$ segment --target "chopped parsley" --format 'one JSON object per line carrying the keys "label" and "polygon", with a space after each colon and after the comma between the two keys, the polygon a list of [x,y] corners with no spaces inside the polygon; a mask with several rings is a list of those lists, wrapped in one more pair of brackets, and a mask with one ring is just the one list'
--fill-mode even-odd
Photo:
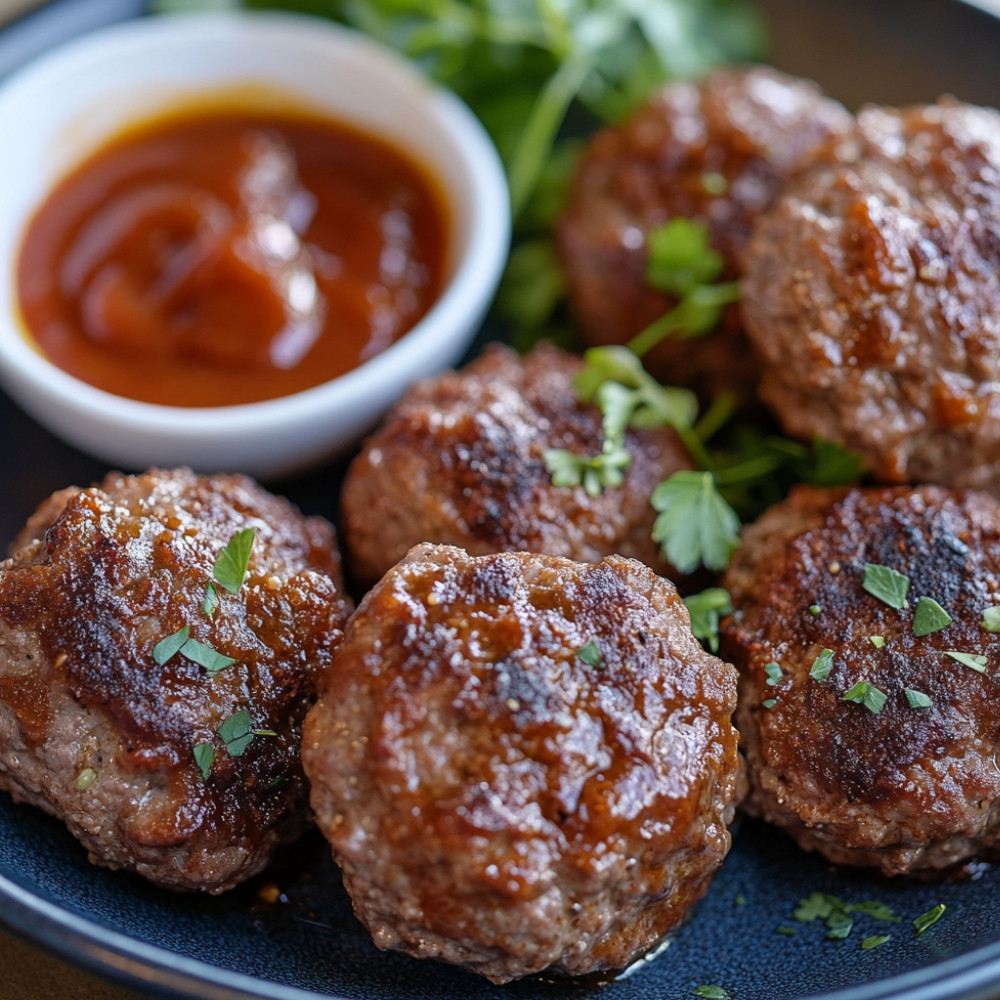
{"label": "chopped parsley", "polygon": [[953,650],[946,650],[944,655],[962,664],[979,673],[985,673],[988,661],[986,655],[969,653]]}
{"label": "chopped parsley", "polygon": [[900,920],[891,908],[875,900],[868,900],[857,903],[848,903],[832,895],[820,892],[814,892],[800,902],[793,913],[793,918],[802,923],[810,923],[820,919],[827,927],[826,937],[831,940],[842,940],[847,938],[853,929],[854,916],[860,914],[879,921],[894,923]]}
{"label": "chopped parsley", "polygon": [[248,570],[250,557],[255,538],[255,528],[238,529],[219,553],[213,567],[213,579],[231,594],[235,594],[239,591]]}
{"label": "chopped parsley", "polygon": [[275,731],[255,728],[252,718],[247,710],[240,710],[228,718],[219,726],[217,733],[222,740],[230,757],[238,757],[242,755],[254,736],[277,736]]}
{"label": "chopped parsley", "polygon": [[203,667],[210,673],[214,673],[238,662],[233,658],[219,653],[210,647],[194,639],[188,639],[179,650],[180,654]]}
{"label": "chopped parsley", "polygon": [[650,230],[647,239],[648,253],[645,276],[648,284],[678,299],[682,298],[697,287],[715,281],[723,270],[723,257],[709,245],[707,225],[682,217],[675,217],[666,223]]}
{"label": "chopped parsley", "polygon": [[701,985],[692,989],[692,995],[708,1000],[729,1000],[730,996],[729,992],[721,987],[713,985]]}
{"label": "chopped parsley", "polygon": [[597,456],[579,456],[565,449],[548,449],[543,456],[554,486],[563,487],[582,486],[587,495],[592,497],[599,496],[605,488],[618,488],[624,483],[624,470],[631,462],[631,455],[625,448],[605,439],[604,450]]}
{"label": "chopped parsley", "polygon": [[767,709],[772,709],[777,703],[776,699],[772,698],[769,698],[762,701],[762,706]]}
{"label": "chopped parsley", "polygon": [[213,746],[207,742],[200,742],[193,747],[193,757],[201,775],[203,781],[209,777],[215,758],[215,751]]}
{"label": "chopped parsley", "polygon": [[829,677],[833,667],[834,651],[825,647],[812,663],[810,670],[810,677],[819,682],[823,682]]}
{"label": "chopped parsley", "polygon": [[600,649],[594,641],[590,640],[576,652],[577,657],[585,663],[596,668],[602,668],[604,663]]}
{"label": "chopped parsley", "polygon": [[863,939],[860,946],[862,950],[869,950],[878,947],[887,942],[891,939],[891,935],[872,935]]}
{"label": "chopped parsley", "polygon": [[220,601],[218,591],[215,583],[210,581],[206,586],[204,597],[200,609],[211,620],[220,607]]}
{"label": "chopped parsley", "polygon": [[926,708],[932,706],[932,699],[928,694],[911,688],[905,688],[904,693],[909,707],[915,709]]}
{"label": "chopped parsley", "polygon": [[692,634],[713,653],[717,652],[719,647],[719,627],[720,617],[733,613],[733,607],[729,593],[725,589],[716,587],[688,596],[683,599],[690,616]]}
{"label": "chopped parsley", "polygon": [[822,609],[820,605],[816,604],[811,604],[808,609],[809,614],[814,617],[818,617],[822,613]]}
{"label": "chopped parsley", "polygon": [[175,633],[157,642],[152,649],[152,655],[155,662],[161,666],[167,663],[174,655],[178,653],[189,639],[190,633],[190,625],[185,625]]}
{"label": "chopped parsley", "polygon": [[883,648],[885,641],[885,637],[881,635],[872,635],[868,637],[870,642],[874,648],[879,649]]}
{"label": "chopped parsley", "polygon": [[924,636],[940,630],[949,625],[953,619],[941,605],[933,599],[922,595],[918,600],[915,609],[912,628],[915,636]]}
{"label": "chopped parsley", "polygon": [[862,704],[874,714],[879,714],[884,706],[887,699],[887,695],[869,682],[861,680],[841,696],[841,700]]}
{"label": "chopped parsley", "polygon": [[777,685],[782,679],[784,675],[780,664],[772,661],[764,665],[764,670],[766,677],[766,683],[769,685]]}
{"label": "chopped parsley", "polygon": [[946,904],[938,904],[914,919],[913,924],[915,931],[915,937],[920,935],[939,920],[945,912],[946,908]]}
{"label": "chopped parsley", "polygon": [[883,565],[867,563],[864,568],[864,575],[862,585],[864,590],[886,604],[898,610],[905,606],[907,593],[910,583],[909,578],[893,569]]}
{"label": "chopped parsley", "polygon": [[983,609],[981,624],[982,628],[988,632],[995,633],[1000,632],[1000,605],[996,606],[991,606]]}

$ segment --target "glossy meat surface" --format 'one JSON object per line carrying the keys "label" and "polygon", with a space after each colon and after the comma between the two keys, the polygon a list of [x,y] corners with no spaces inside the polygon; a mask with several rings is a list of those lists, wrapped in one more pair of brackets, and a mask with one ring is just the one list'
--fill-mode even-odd
{"label": "glossy meat surface", "polygon": [[661,572],[671,571],[650,535],[655,514],[649,502],[655,486],[677,470],[690,467],[689,456],[672,429],[628,431],[626,444],[633,457],[622,486],[591,497],[580,487],[554,487],[544,459],[547,449],[564,448],[582,456],[600,454],[603,437],[598,407],[578,403],[572,380],[583,364],[579,358],[544,344],[522,358],[506,347],[491,344],[480,358],[458,372],[449,372],[414,386],[366,443],[349,470],[342,493],[343,533],[352,569],[363,582],[374,582],[419,542],[458,545],[473,554],[530,550],[592,563],[612,553],[637,558]]}
{"label": "glossy meat surface", "polygon": [[[339,562],[332,530],[240,476],[197,477],[185,470],[153,471],[136,478],[112,474],[98,487],[57,492],[32,516],[0,570],[0,787],[64,820],[98,864],[131,870],[170,888],[222,891],[263,868],[276,846],[303,827],[306,791],[299,761],[301,722],[315,695],[315,681],[340,639],[350,607],[339,586]],[[218,587],[220,606],[211,619],[201,608],[216,557],[237,529],[257,530],[246,579],[235,596]],[[192,637],[237,662],[213,672],[179,653],[160,665],[152,647],[187,624]],[[242,750],[217,730],[239,712],[248,712],[252,727],[275,735],[253,735]],[[208,744],[214,756],[204,778],[193,752],[197,744]]]}
{"label": "glossy meat surface", "polygon": [[[577,170],[567,207],[555,233],[568,282],[571,310],[591,344],[624,343],[673,306],[675,301],[645,282],[648,232],[678,216],[706,224],[711,245],[722,254],[728,280],[742,274],[744,252],[755,217],[771,203],[797,165],[819,142],[849,126],[851,115],[811,83],[761,66],[717,70],[699,84],[673,83],[661,89],[620,125],[604,129],[590,141]],[[735,309],[729,309],[719,329],[702,339],[663,344],[649,357],[650,367],[668,384],[692,385],[708,397],[723,389],[734,389],[741,395],[751,395],[756,369]]]}
{"label": "glossy meat surface", "polygon": [[860,113],[855,133],[826,147],[759,221],[748,251],[742,305],[747,330],[764,366],[760,394],[791,434],[807,439],[817,434],[858,451],[879,481],[997,489],[1000,485],[1000,161],[1000,113],[943,99],[938,104],[904,109],[869,108]]}
{"label": "glossy meat surface", "polygon": [[[498,983],[545,969],[569,975],[622,967],[657,943],[703,893],[728,850],[738,768],[735,731],[730,723],[736,689],[734,669],[704,651],[690,634],[688,614],[674,588],[636,561],[612,557],[592,566],[523,552],[473,558],[455,547],[419,545],[368,594],[353,617],[304,730],[303,758],[319,826],[330,841],[359,915],[379,945],[466,966]],[[580,653],[591,643],[597,656]]]}
{"label": "glossy meat surface", "polygon": [[[994,854],[1000,839],[1000,775],[996,755],[1000,740],[1000,638],[981,627],[983,609],[1000,604],[1000,506],[985,494],[926,488],[819,490],[802,487],[745,531],[744,541],[724,580],[738,612],[724,629],[722,651],[741,671],[737,721],[753,787],[746,807],[788,831],[805,848],[818,851],[837,863],[877,868],[888,875],[943,869],[976,857]],[[906,606],[898,610],[864,590],[865,564],[889,566],[910,579]],[[934,599],[953,620],[945,627],[922,636],[914,633],[919,598]],[[859,682],[869,682],[887,697],[880,712],[844,697]],[[825,648],[833,652],[832,669],[825,681],[809,675]],[[984,657],[982,672],[946,654],[950,651]],[[906,690],[928,696],[928,707],[911,707]]]}

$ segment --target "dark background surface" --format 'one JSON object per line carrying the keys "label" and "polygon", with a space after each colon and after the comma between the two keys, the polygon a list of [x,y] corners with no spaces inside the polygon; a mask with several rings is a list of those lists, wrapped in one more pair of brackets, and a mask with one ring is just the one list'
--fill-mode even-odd
{"label": "dark background surface", "polygon": [[[463,972],[377,953],[355,921],[322,844],[309,840],[262,880],[221,899],[173,898],[128,877],[92,870],[58,822],[0,800],[0,876],[18,891],[0,894],[0,919],[20,934],[113,977],[143,984],[142,995],[188,984],[190,996],[236,996],[239,979],[224,975],[202,988],[193,987],[181,959],[161,967],[156,954],[100,944],[108,930],[255,976],[360,997],[545,997],[576,998],[595,995],[596,990],[528,982],[499,990]],[[665,955],[625,981],[596,992],[610,1000],[686,997],[699,981],[729,986],[737,1000],[777,1000],[838,990],[912,969],[918,979],[951,968],[955,978],[922,986],[896,980],[893,989],[872,986],[850,991],[850,997],[1000,997],[1000,875],[991,869],[975,884],[924,886],[839,874],[762,827],[748,823],[708,897]],[[761,0],[775,45],[774,61],[784,69],[819,79],[831,94],[856,107],[866,100],[896,104],[935,99],[943,90],[975,103],[1000,104],[1000,22],[959,3],[940,0]],[[102,464],[62,445],[0,395],[0,545],[5,545],[40,499],[69,483],[88,484],[108,471]],[[819,926],[800,927],[794,939],[777,935],[774,928],[789,921],[794,902],[816,888],[850,899],[878,898],[895,906],[903,919],[889,944],[866,954],[858,952],[858,936],[849,942],[825,942]],[[136,997],[0,931],[0,996],[14,1000],[65,998],[120,1000]],[[60,0],[0,34],[0,72],[55,41],[132,11],[135,0]],[[339,469],[329,467],[298,481],[270,484],[312,513],[334,515]],[[917,940],[908,921],[938,900],[950,903],[945,920]],[[274,878],[289,902],[265,907],[254,896],[262,883]],[[56,904],[58,913],[85,914],[96,923],[80,926],[36,907],[34,900]],[[976,941],[989,945],[990,961],[978,960],[970,970],[962,957]],[[261,992],[289,996],[281,985]],[[863,934],[886,929],[872,924]]]}

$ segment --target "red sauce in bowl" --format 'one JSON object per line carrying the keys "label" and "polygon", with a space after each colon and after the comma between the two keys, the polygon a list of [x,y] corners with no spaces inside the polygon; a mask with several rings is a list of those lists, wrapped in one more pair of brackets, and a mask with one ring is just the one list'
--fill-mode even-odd
{"label": "red sauce in bowl", "polygon": [[110,393],[148,402],[185,407],[239,404],[288,395],[342,375],[387,347],[419,321],[442,291],[448,213],[435,183],[400,151],[377,139],[331,121],[285,114],[202,111],[158,120],[115,138],[56,186],[27,228],[18,262],[17,291],[22,320],[41,353],[66,372]]}

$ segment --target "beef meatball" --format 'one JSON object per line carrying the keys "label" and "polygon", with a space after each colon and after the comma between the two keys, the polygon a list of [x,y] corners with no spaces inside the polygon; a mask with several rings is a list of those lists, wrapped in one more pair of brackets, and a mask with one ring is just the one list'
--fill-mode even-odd
{"label": "beef meatball", "polygon": [[1000,741],[1000,640],[982,628],[983,609],[1000,604],[1000,505],[983,493],[897,487],[842,490],[798,489],[749,528],[724,580],[737,611],[724,627],[722,651],[740,668],[739,727],[753,785],[747,808],[784,829],[803,846],[840,864],[873,867],[888,875],[945,869],[974,857],[995,853],[1000,839],[1000,775],[995,758]]}
{"label": "beef meatball", "polygon": [[673,587],[638,562],[612,556],[593,566],[526,552],[473,557],[454,547],[423,545],[414,549],[362,602],[323,682],[325,693],[305,721],[303,757],[319,826],[330,841],[359,916],[380,946],[463,965],[498,983],[544,969],[569,975],[622,967],[655,944],[703,893],[728,850],[738,767],[736,739],[730,720],[735,701],[735,671],[703,650],[690,634],[688,613]]}
{"label": "beef meatball", "polygon": [[[41,506],[15,543],[13,555],[0,564],[0,787],[64,820],[96,864],[130,870],[171,889],[223,891],[262,869],[278,845],[304,828],[307,791],[299,760],[301,723],[315,696],[315,676],[326,667],[351,609],[338,584],[339,561],[331,528],[239,476],[198,477],[182,469],[128,477],[112,474],[97,488],[63,490]],[[237,531],[255,530],[246,579],[232,594],[219,582],[206,598],[215,560]],[[203,644],[178,649],[184,638]],[[173,651],[161,643],[174,635]]]}
{"label": "beef meatball", "polygon": [[572,380],[583,365],[579,358],[545,344],[521,359],[501,345],[491,345],[480,358],[459,372],[450,372],[415,385],[393,410],[380,430],[370,437],[348,471],[341,496],[344,532],[351,567],[362,582],[374,582],[414,545],[425,541],[458,545],[476,555],[513,550],[535,551],[591,562],[613,553],[640,559],[662,573],[672,572],[650,536],[655,515],[649,501],[656,484],[677,470],[690,468],[690,459],[675,433],[667,428],[627,432],[627,446],[632,456],[623,485],[590,497],[582,487],[554,487],[544,459],[547,449],[566,449],[581,455],[600,454],[603,439],[601,415],[596,406],[578,403]]}
{"label": "beef meatball", "polygon": [[[742,274],[744,251],[754,218],[772,202],[790,174],[819,141],[848,128],[852,118],[842,106],[824,96],[815,84],[760,66],[717,70],[700,84],[671,83],[656,93],[623,124],[600,131],[585,149],[574,179],[567,207],[556,228],[557,243],[567,278],[570,307],[590,344],[625,343],[675,304],[673,300],[647,283],[645,276],[648,232],[678,216],[706,224],[711,245],[722,254],[728,280]],[[757,372],[735,309],[731,309],[717,331],[701,340],[664,343],[648,356],[650,367],[668,383],[694,386],[708,396],[724,388],[751,396]]]}
{"label": "beef meatball", "polygon": [[945,100],[936,105],[897,110],[872,107],[860,113],[855,134],[824,149],[810,169],[799,175],[758,223],[749,249],[742,304],[747,330],[763,362],[761,395],[790,433],[807,439],[817,434],[858,451],[875,477],[888,484],[933,482],[952,487],[1000,489],[1000,113]]}

